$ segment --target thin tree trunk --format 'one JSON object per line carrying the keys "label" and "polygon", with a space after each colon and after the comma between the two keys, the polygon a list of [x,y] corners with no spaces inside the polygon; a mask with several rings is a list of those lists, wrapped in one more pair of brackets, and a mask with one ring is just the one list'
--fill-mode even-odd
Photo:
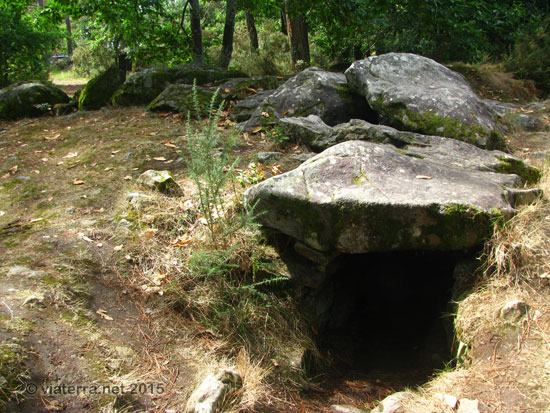
{"label": "thin tree trunk", "polygon": [[71,57],[73,53],[73,49],[72,32],[70,17],[68,15],[65,19],[67,34],[67,53],[69,57]]}
{"label": "thin tree trunk", "polygon": [[230,62],[233,49],[233,40],[235,23],[236,5],[236,0],[226,0],[226,11],[224,31],[223,39],[222,44],[222,49],[219,57],[218,66],[224,68],[228,68]]}
{"label": "thin tree trunk", "polygon": [[304,16],[292,16],[286,15],[287,24],[287,28],[291,49],[291,55],[294,69],[299,61],[301,61],[302,65],[309,66],[310,64],[310,55],[307,26],[306,21]]}
{"label": "thin tree trunk", "polygon": [[245,11],[245,16],[247,28],[250,40],[251,49],[254,51],[258,51],[259,48],[258,37],[257,29],[255,24],[255,20],[253,15],[247,11]]}
{"label": "thin tree trunk", "polygon": [[281,19],[281,31],[284,35],[288,35],[287,28],[287,16],[285,7],[283,6],[281,9],[280,13]]}
{"label": "thin tree trunk", "polygon": [[189,4],[191,5],[191,46],[193,58],[194,62],[201,64],[205,64],[204,55],[202,37],[202,32],[200,18],[200,11],[199,4],[198,0],[189,0]]}

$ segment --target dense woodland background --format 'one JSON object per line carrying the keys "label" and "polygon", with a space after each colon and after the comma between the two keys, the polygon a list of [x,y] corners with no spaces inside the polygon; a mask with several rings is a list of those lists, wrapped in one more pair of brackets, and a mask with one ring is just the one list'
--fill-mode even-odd
{"label": "dense woodland background", "polygon": [[[514,72],[517,77],[533,79],[542,95],[550,93],[550,4],[545,0],[504,0],[497,2],[485,0],[304,0],[208,0],[0,0],[0,87],[14,82],[47,77],[48,72],[72,66],[75,73],[87,77],[93,76],[115,63],[137,70],[154,65],[175,65],[193,62],[239,69],[251,75],[268,74],[289,74],[310,65],[338,69],[357,59],[388,52],[412,52],[433,58],[442,63],[461,61],[471,63],[493,61],[502,62],[505,70]],[[53,62],[50,56],[60,54],[70,56]]]}

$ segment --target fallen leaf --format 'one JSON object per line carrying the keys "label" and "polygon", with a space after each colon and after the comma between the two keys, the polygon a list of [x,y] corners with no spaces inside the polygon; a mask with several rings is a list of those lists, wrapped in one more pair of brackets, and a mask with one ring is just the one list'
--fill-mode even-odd
{"label": "fallen leaf", "polygon": [[125,180],[131,180],[132,178],[132,176],[128,175],[123,178]]}
{"label": "fallen leaf", "polygon": [[253,134],[255,134],[261,131],[262,130],[262,126],[259,126],[255,128],[250,132]]}
{"label": "fallen leaf", "polygon": [[415,177],[416,179],[427,180],[431,180],[432,178],[433,177],[423,175],[419,175]]}
{"label": "fallen leaf", "polygon": [[36,174],[40,174],[40,171],[38,170],[34,170],[32,171]]}
{"label": "fallen leaf", "polygon": [[550,279],[550,273],[546,272],[538,276],[541,278],[544,279]]}
{"label": "fallen leaf", "polygon": [[152,229],[149,229],[145,231],[145,235],[148,237],[153,237],[156,233],[157,231],[158,233],[158,229],[150,228]]}
{"label": "fallen leaf", "polygon": [[48,141],[59,139],[58,138],[62,135],[58,133],[59,134],[56,134],[50,137],[45,137],[44,139]]}
{"label": "fallen leaf", "polygon": [[168,160],[163,163],[168,164],[169,164],[173,162],[173,160]]}
{"label": "fallen leaf", "polygon": [[162,281],[166,276],[165,274],[156,274],[152,277],[151,281],[154,282],[152,283],[158,286],[161,285]]}
{"label": "fallen leaf", "polygon": [[103,247],[103,243],[98,243],[95,245],[99,248]]}
{"label": "fallen leaf", "polygon": [[113,250],[119,252],[117,251],[121,251],[123,247],[123,244],[121,244],[119,245],[114,247]]}
{"label": "fallen leaf", "polygon": [[78,233],[77,236],[84,241],[91,243],[94,241],[82,233]]}
{"label": "fallen leaf", "polygon": [[0,211],[0,217],[5,215],[5,211]]}
{"label": "fallen leaf", "polygon": [[225,88],[224,91],[225,93],[229,93],[232,91],[228,88]]}
{"label": "fallen leaf", "polygon": [[192,238],[188,235],[186,235],[182,237],[179,237],[171,243],[175,247],[180,247],[188,245],[192,242]]}
{"label": "fallen leaf", "polygon": [[118,153],[121,151],[119,150],[114,150],[116,151],[112,151],[111,154],[113,154],[113,155]]}
{"label": "fallen leaf", "polygon": [[102,309],[100,309],[96,311],[96,313],[106,320],[109,321],[113,321],[113,319],[112,317],[108,315],[106,311]]}
{"label": "fallen leaf", "polygon": [[78,155],[78,153],[76,152],[69,152],[64,156],[63,157],[64,159],[77,157]]}
{"label": "fallen leaf", "polygon": [[75,185],[83,185],[85,182],[79,179],[75,178],[76,179],[73,179],[72,183]]}
{"label": "fallen leaf", "polygon": [[267,112],[263,111],[262,114],[263,117],[268,118],[270,117],[270,114]]}
{"label": "fallen leaf", "polygon": [[59,166],[63,165],[65,163],[63,161],[59,161],[59,163],[58,161],[56,165]]}
{"label": "fallen leaf", "polygon": [[43,218],[34,218],[36,219],[32,219],[28,222],[33,223],[39,222],[43,220]]}
{"label": "fallen leaf", "polygon": [[113,169],[112,167],[107,167],[103,170],[105,171],[109,171]]}
{"label": "fallen leaf", "polygon": [[166,142],[164,142],[163,145],[171,148],[176,148],[178,147],[174,144],[168,141]]}
{"label": "fallen leaf", "polygon": [[157,132],[147,132],[143,134],[146,136],[153,136],[157,135]]}
{"label": "fallen leaf", "polygon": [[9,169],[9,171],[15,173],[18,169],[18,165],[17,165],[13,166],[13,167]]}
{"label": "fallen leaf", "polygon": [[8,173],[3,175],[2,174],[2,178],[9,178],[10,176],[10,174]]}
{"label": "fallen leaf", "polygon": [[153,157],[154,160],[161,161],[166,161],[166,158],[162,157]]}
{"label": "fallen leaf", "polygon": [[94,163],[90,164],[90,167],[94,167],[98,165],[97,164],[95,161]]}
{"label": "fallen leaf", "polygon": [[40,159],[44,162],[48,162],[49,158],[42,158]]}

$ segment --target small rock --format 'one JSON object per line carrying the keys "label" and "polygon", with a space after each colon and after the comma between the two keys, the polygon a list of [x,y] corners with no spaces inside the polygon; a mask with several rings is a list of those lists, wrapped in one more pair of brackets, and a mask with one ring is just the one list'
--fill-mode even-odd
{"label": "small rock", "polygon": [[529,156],[531,160],[536,160],[549,161],[550,159],[550,154],[543,152],[534,152]]}
{"label": "small rock", "polygon": [[258,159],[260,163],[269,163],[281,158],[283,154],[279,152],[259,152],[257,155]]}
{"label": "small rock", "polygon": [[117,225],[117,229],[124,229],[129,230],[132,228],[133,224],[133,223],[125,219],[121,219],[118,223]]}
{"label": "small rock", "polygon": [[511,204],[516,208],[517,208],[523,205],[530,205],[543,196],[543,190],[536,188],[531,188],[529,189],[509,189],[507,192],[507,196],[510,197]]}
{"label": "small rock", "polygon": [[26,298],[22,305],[24,306],[29,305],[43,304],[44,299],[44,295],[40,295],[36,294],[38,295],[32,295]]}
{"label": "small rock", "polygon": [[73,207],[69,207],[65,209],[65,212],[72,214],[75,213],[75,208]]}
{"label": "small rock", "polygon": [[391,395],[387,397],[383,400],[380,403],[372,412],[390,413],[405,412],[403,405],[406,401],[410,400],[413,396],[413,394],[409,392],[399,392]]}
{"label": "small rock", "polygon": [[225,370],[217,374],[211,374],[204,379],[200,386],[196,389],[188,400],[185,412],[192,413],[214,413],[218,411],[218,405],[232,388],[238,388],[242,386],[242,379],[238,374],[230,370]]}
{"label": "small rock", "polygon": [[33,271],[32,269],[22,266],[15,266],[10,268],[7,274],[7,277],[14,277],[12,276],[20,277],[28,277],[32,274],[34,273],[38,273],[38,271]]}
{"label": "small rock", "polygon": [[507,303],[500,311],[500,317],[505,320],[509,322],[515,323],[528,314],[529,309],[529,305],[525,302],[521,300],[515,300]]}
{"label": "small rock", "polygon": [[329,409],[330,412],[341,413],[366,413],[367,411],[363,409],[358,408],[352,405],[346,405],[348,404],[344,405],[331,405]]}
{"label": "small rock", "polygon": [[124,160],[124,161],[128,161],[132,159],[135,155],[135,153],[133,152],[129,152],[125,155]]}
{"label": "small rock", "polygon": [[523,114],[518,114],[513,120],[515,125],[525,131],[530,132],[534,132],[542,128],[543,123],[540,119],[536,117]]}
{"label": "small rock", "polygon": [[85,219],[81,221],[81,226],[86,227],[91,227],[95,226],[97,222],[96,220]]}
{"label": "small rock", "polygon": [[27,176],[20,176],[16,177],[17,180],[21,182],[25,182],[30,181],[31,178]]}
{"label": "small rock", "polygon": [[27,278],[31,279],[40,278],[46,277],[48,275],[46,272],[42,271],[38,270],[40,271],[31,271],[27,276]]}
{"label": "small rock", "polygon": [[130,204],[136,207],[144,206],[148,205],[152,203],[151,198],[151,197],[145,194],[138,192],[133,192],[135,193],[131,193],[127,194],[126,199]]}
{"label": "small rock", "polygon": [[457,412],[458,413],[478,413],[480,412],[479,407],[479,401],[477,400],[473,400],[465,398],[464,399],[460,399],[459,406]]}
{"label": "small rock", "polygon": [[455,409],[458,403],[458,399],[454,396],[447,394],[438,394],[437,396],[448,406],[453,409]]}
{"label": "small rock", "polygon": [[168,195],[179,196],[183,195],[183,192],[180,187],[175,181],[172,176],[170,172],[165,170],[163,171],[148,170],[140,175],[137,180],[137,183],[143,187],[151,190],[155,190]]}

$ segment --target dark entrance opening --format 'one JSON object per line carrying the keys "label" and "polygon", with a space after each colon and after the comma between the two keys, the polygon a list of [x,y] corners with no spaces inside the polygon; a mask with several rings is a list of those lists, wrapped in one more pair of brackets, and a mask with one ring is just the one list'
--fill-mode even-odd
{"label": "dark entrance opening", "polygon": [[[365,404],[378,400],[394,392],[424,384],[438,370],[444,369],[452,360],[453,322],[451,301],[456,264],[473,255],[464,253],[413,251],[340,256],[338,268],[323,288],[333,289],[332,303],[322,322],[323,327],[318,336],[318,346],[327,367],[317,370],[320,388],[305,398],[323,398],[325,403],[340,403],[353,400]],[[339,393],[340,399],[333,397]]]}

